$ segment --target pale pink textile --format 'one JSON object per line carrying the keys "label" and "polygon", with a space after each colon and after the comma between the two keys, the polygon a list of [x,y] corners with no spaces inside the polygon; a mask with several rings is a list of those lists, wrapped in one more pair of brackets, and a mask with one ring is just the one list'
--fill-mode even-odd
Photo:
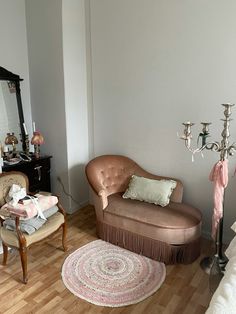
{"label": "pale pink textile", "polygon": [[[64,262],[62,269],[62,278],[65,285],[74,295],[89,302],[100,306],[115,307],[120,307],[138,303],[150,296],[160,288],[166,277],[166,271],[164,263],[157,262],[139,254],[134,253],[101,240],[95,240],[78,249],[68,256]],[[105,312],[98,309],[98,313]],[[84,313],[89,313],[85,309]]]}
{"label": "pale pink textile", "polygon": [[228,183],[228,160],[224,160],[222,161],[218,161],[214,166],[210,173],[209,178],[213,183],[214,181],[214,209],[212,219],[212,238],[215,239],[216,237],[216,233],[219,222],[223,215],[223,204],[224,190],[226,187]]}
{"label": "pale pink textile", "polygon": [[[7,211],[24,219],[28,219],[33,217],[37,215],[38,214],[38,210],[36,205],[32,202],[28,203],[30,204],[21,204],[19,203],[15,206],[14,207],[8,204],[3,205],[1,209],[7,210]],[[38,205],[42,211],[42,212],[50,208],[58,203],[58,198],[55,196],[45,196],[40,194],[36,194],[38,201],[37,200]]]}

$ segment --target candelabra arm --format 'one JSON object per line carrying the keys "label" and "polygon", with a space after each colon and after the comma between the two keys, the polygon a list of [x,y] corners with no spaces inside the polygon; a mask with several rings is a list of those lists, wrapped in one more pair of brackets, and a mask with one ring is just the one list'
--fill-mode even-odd
{"label": "candelabra arm", "polygon": [[208,142],[210,143],[206,143],[203,147],[204,150],[205,148],[212,151],[217,152],[219,152],[221,149],[220,143],[218,142]]}
{"label": "candelabra arm", "polygon": [[234,143],[228,147],[228,154],[231,156],[233,156],[235,151],[236,151],[236,143]]}
{"label": "candelabra arm", "polygon": [[191,148],[190,143],[191,140],[189,139],[185,139],[185,145],[188,150],[193,154],[198,153],[204,150],[205,149],[211,150],[215,152],[219,152],[221,148],[220,147],[220,143],[218,142],[209,142],[202,146],[195,149]]}

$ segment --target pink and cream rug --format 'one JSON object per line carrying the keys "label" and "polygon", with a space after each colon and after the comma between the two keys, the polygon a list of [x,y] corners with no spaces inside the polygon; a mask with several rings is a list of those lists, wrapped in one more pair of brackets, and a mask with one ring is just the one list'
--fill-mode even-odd
{"label": "pink and cream rug", "polygon": [[159,289],[165,278],[166,273],[164,264],[113,245],[107,242],[100,240],[96,240],[78,249],[66,258],[62,268],[62,278],[65,285],[73,294],[91,303],[98,305],[112,307],[118,307],[138,303],[151,295]]}

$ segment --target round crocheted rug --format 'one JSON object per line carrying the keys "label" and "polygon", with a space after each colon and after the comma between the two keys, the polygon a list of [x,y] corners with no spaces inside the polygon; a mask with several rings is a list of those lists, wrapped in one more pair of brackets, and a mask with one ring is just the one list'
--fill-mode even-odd
{"label": "round crocheted rug", "polygon": [[80,248],[67,257],[62,268],[62,278],[65,285],[73,294],[91,303],[102,306],[117,307],[138,303],[146,298],[156,292],[163,282],[166,274],[165,265],[145,257],[131,252],[101,240],[96,240]]}

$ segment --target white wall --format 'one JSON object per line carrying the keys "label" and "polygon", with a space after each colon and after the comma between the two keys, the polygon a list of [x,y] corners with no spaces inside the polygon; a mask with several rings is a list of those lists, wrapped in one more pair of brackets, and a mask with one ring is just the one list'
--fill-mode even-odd
{"label": "white wall", "polygon": [[[88,186],[83,169],[88,160],[89,149],[88,136],[87,88],[86,57],[85,0],[67,0],[63,1],[53,0],[26,0],[26,10],[29,52],[29,60],[31,87],[32,113],[37,126],[42,132],[45,137],[45,145],[42,145],[42,151],[53,156],[52,163],[52,189],[62,197],[63,204],[68,213],[71,213],[88,202]],[[64,188],[57,182],[57,177],[61,178]]]}
{"label": "white wall", "polygon": [[54,0],[26,0],[26,12],[27,30],[29,54],[29,62],[31,89],[32,117],[36,124],[36,129],[40,130],[44,136],[45,140],[45,144],[41,146],[42,153],[52,155],[52,171],[51,175],[52,181],[52,190],[61,196],[61,200],[66,210],[70,210],[70,204],[69,197],[64,194],[57,180],[57,176],[60,176],[64,184],[65,190],[69,191],[67,148],[66,120],[65,115],[65,106],[63,60],[62,25],[62,1]]}
{"label": "white wall", "polygon": [[[191,161],[191,154],[187,152],[182,141],[177,139],[176,132],[182,130],[182,122],[188,120],[196,122],[194,144],[200,131],[199,122],[204,121],[212,121],[212,139],[220,140],[221,136],[223,112],[220,103],[236,101],[236,22],[235,18],[236,2],[232,0],[225,2],[218,0],[199,1],[143,0],[91,0],[92,75],[94,114],[94,147],[95,155],[110,153],[127,155],[135,160],[146,169],[158,174],[177,177],[183,180],[185,188],[184,201],[200,208],[203,214],[203,228],[205,234],[209,234],[212,209],[212,185],[207,178],[210,170],[219,157],[219,153],[205,152],[205,159],[197,155],[193,164]],[[225,239],[232,236],[229,226],[236,219],[235,202],[236,178],[232,176],[236,158],[230,158],[230,183],[226,193],[225,220]],[[231,128],[232,140],[236,140],[236,111],[235,109]]]}
{"label": "white wall", "polygon": [[32,123],[31,120],[30,92],[29,83],[28,51],[27,48],[26,22],[25,15],[25,0],[0,0],[0,40],[1,44],[0,55],[0,66],[1,66],[14,73],[19,75],[25,80],[20,83],[21,87],[21,93],[24,116],[26,123],[30,129]]}
{"label": "white wall", "polygon": [[87,89],[86,46],[85,11],[84,0],[64,0],[62,4],[63,46],[64,81],[65,91],[66,131],[67,129],[67,154],[69,174],[69,186],[70,192],[74,197],[70,199],[71,203],[70,207],[72,212],[79,206],[84,206],[88,201],[88,186],[84,170],[85,166],[89,159],[88,122],[88,110]]}

